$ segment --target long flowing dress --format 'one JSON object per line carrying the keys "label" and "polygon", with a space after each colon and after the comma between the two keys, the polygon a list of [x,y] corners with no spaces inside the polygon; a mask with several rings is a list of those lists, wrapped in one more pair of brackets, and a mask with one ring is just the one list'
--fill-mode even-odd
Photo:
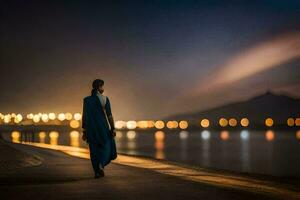
{"label": "long flowing dress", "polygon": [[[116,159],[117,155],[116,146],[115,142],[114,137],[111,136],[110,127],[108,122],[107,117],[112,115],[110,102],[108,97],[106,97],[106,101],[100,102],[102,101],[98,94],[94,94],[86,97],[83,100],[82,128],[85,129],[86,133],[87,141],[89,145],[90,153],[91,160],[94,171],[97,172],[99,171],[99,164],[101,164],[103,168],[111,162],[109,161]],[[102,104],[104,102],[104,107]]]}

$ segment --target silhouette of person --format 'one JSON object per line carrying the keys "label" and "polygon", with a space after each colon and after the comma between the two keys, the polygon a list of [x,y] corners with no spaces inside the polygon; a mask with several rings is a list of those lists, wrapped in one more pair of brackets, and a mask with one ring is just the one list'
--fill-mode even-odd
{"label": "silhouette of person", "polygon": [[95,173],[95,178],[98,178],[104,176],[104,167],[110,163],[110,161],[116,159],[117,155],[116,146],[114,138],[116,135],[114,124],[114,120],[112,115],[110,101],[108,97],[103,95],[104,89],[104,81],[100,79],[95,79],[92,84],[91,95],[84,97],[83,102],[82,126],[83,132],[82,139],[88,143],[90,151],[90,156],[93,169]]}

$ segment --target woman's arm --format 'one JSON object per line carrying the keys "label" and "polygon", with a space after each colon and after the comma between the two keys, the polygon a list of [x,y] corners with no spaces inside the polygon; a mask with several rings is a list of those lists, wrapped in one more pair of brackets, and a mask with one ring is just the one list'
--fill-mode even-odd
{"label": "woman's arm", "polygon": [[112,117],[111,105],[108,97],[107,96],[106,111],[106,112],[108,119],[111,129],[112,133],[114,133],[115,129],[113,115]]}

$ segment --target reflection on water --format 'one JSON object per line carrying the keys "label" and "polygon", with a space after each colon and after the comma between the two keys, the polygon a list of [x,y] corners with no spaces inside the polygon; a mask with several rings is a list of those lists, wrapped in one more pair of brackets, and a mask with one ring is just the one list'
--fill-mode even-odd
{"label": "reflection on water", "polygon": [[45,143],[46,133],[47,132],[42,131],[40,132],[39,133],[39,142],[41,143]]}
{"label": "reflection on water", "polygon": [[[126,131],[117,131],[115,138],[118,152],[134,155],[142,155],[151,156],[160,159],[164,159],[205,167],[253,173],[260,173],[276,175],[295,175],[300,176],[300,161],[298,157],[300,150],[300,130],[295,132],[291,131],[276,131],[272,130],[262,131],[251,131],[247,130],[237,131],[231,131],[225,130],[221,131],[203,130],[191,132],[184,130],[174,130],[168,130],[164,131],[160,130],[154,132]],[[65,132],[50,131],[30,132],[24,132],[14,131],[7,134],[2,134],[5,139],[18,143],[22,141],[27,142],[36,142],[44,144],[59,145],[66,145],[74,147],[81,147],[88,148],[88,145],[80,137],[82,133],[77,131]]]}
{"label": "reflection on water", "polygon": [[59,134],[57,131],[52,131],[49,133],[50,143],[52,145],[57,145],[58,144],[58,140]]}
{"label": "reflection on water", "polygon": [[165,159],[164,148],[164,143],[165,133],[162,131],[156,131],[155,134],[155,146],[156,152],[155,157],[158,159]]}
{"label": "reflection on water", "polygon": [[77,131],[71,131],[70,134],[70,146],[77,147],[79,147],[79,132]]}
{"label": "reflection on water", "polygon": [[265,135],[266,139],[269,141],[273,141],[275,136],[274,132],[272,130],[268,130]]}
{"label": "reflection on water", "polygon": [[17,143],[21,142],[20,141],[20,132],[18,131],[13,131],[11,134],[12,142]]}

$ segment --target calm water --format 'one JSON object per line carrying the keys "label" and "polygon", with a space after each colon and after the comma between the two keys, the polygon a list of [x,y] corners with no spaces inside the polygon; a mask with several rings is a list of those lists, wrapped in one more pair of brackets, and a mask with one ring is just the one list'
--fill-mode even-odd
{"label": "calm water", "polygon": [[[165,159],[182,163],[203,167],[208,167],[218,169],[223,169],[235,171],[265,174],[280,176],[300,176],[300,131],[250,131],[246,130],[238,131],[218,131],[201,130],[193,132],[179,131],[169,131],[165,132],[161,131],[146,132],[128,131],[117,131],[116,141],[118,152],[134,155],[145,155],[160,159]],[[38,132],[34,133],[24,132],[8,132],[3,134],[4,138],[8,140],[41,142],[43,143],[67,145],[83,147],[87,148],[87,146],[81,139],[81,133],[76,131],[68,132],[48,132]]]}

